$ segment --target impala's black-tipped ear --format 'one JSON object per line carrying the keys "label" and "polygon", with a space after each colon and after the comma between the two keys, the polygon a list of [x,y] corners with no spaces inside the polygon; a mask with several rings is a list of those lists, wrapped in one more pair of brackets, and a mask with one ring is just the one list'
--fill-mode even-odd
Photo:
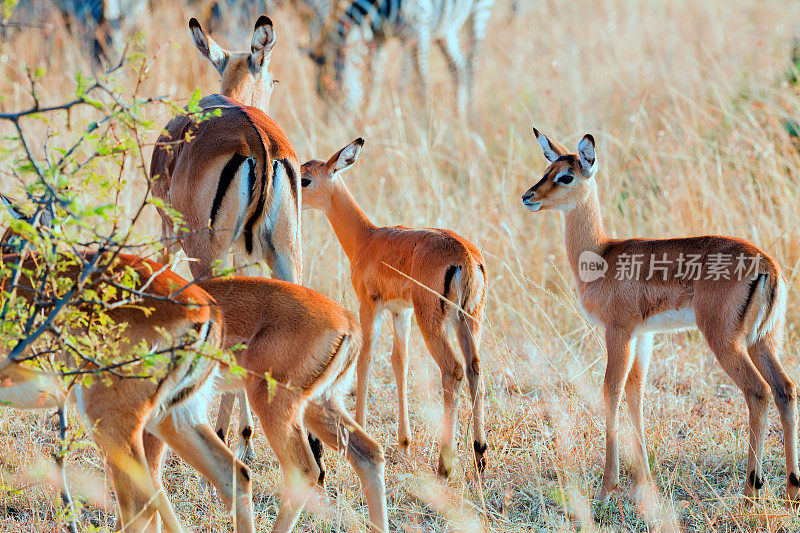
{"label": "impala's black-tipped ear", "polygon": [[254,65],[262,67],[269,63],[272,49],[276,41],[276,36],[271,19],[262,14],[258,19],[255,24],[251,45],[251,58]]}
{"label": "impala's black-tipped ear", "polygon": [[567,153],[566,149],[561,145],[559,143],[550,141],[546,136],[541,133],[533,126],[533,131],[542,150],[544,155],[550,162],[554,162],[558,157]]}
{"label": "impala's black-tipped ear", "polygon": [[365,141],[363,138],[358,138],[343,148],[328,161],[328,164],[332,174],[338,173],[348,169],[357,161]]}
{"label": "impala's black-tipped ear", "polygon": [[193,41],[196,47],[212,64],[220,73],[224,69],[227,59],[228,53],[222,48],[205,32],[196,18],[189,19],[189,28],[192,35]]}
{"label": "impala's black-tipped ear", "polygon": [[578,144],[578,152],[581,169],[587,177],[593,176],[597,170],[597,164],[595,146],[595,140],[591,134],[586,134]]}

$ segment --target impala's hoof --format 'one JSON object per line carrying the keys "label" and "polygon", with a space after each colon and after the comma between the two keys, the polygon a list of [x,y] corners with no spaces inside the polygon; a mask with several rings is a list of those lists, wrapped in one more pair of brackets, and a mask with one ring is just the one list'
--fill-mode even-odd
{"label": "impala's hoof", "polygon": [[609,487],[603,486],[600,490],[597,496],[597,500],[603,502],[607,502],[611,496],[618,488],[618,484]]}
{"label": "impala's hoof", "polygon": [[792,473],[787,477],[786,491],[789,503],[793,509],[797,510],[800,505],[800,479],[797,474]]}
{"label": "impala's hoof", "polygon": [[439,462],[437,471],[439,476],[444,479],[449,478],[452,470],[453,457],[453,453],[451,450],[449,453],[445,450],[442,450],[439,458]]}
{"label": "impala's hoof", "polygon": [[410,447],[410,439],[406,438],[398,439],[398,445],[397,450],[401,455],[408,456]]}
{"label": "impala's hoof", "polygon": [[476,465],[479,474],[483,474],[485,471],[487,462],[485,456],[488,449],[488,446],[486,442],[481,443],[475,440],[473,444],[474,449]]}

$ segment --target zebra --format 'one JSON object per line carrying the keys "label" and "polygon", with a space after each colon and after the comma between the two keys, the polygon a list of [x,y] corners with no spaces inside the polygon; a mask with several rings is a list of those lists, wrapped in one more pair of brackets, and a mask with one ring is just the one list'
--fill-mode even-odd
{"label": "zebra", "polygon": [[[93,60],[98,64],[113,60],[114,51],[120,48],[121,31],[124,19],[135,17],[147,8],[147,0],[53,0],[53,4],[61,14],[64,20],[67,31],[76,36],[91,48],[90,52]],[[31,13],[20,13],[24,17]],[[23,4],[23,11],[27,7]]]}
{"label": "zebra", "polygon": [[[474,80],[478,65],[478,58],[494,0],[348,0],[325,25],[315,49],[309,54],[317,65],[317,92],[324,98],[336,101],[342,99],[346,110],[355,110],[363,101],[361,73],[365,51],[369,61],[369,69],[374,84],[370,107],[374,106],[377,90],[381,83],[386,60],[385,45],[390,38],[398,37],[409,51],[419,78],[418,90],[426,101],[429,90],[429,59],[432,40],[436,42],[446,57],[455,84],[458,114],[463,117],[472,101]],[[464,56],[459,43],[459,32],[466,22],[470,23],[471,48],[468,57]]]}
{"label": "zebra", "polygon": [[308,27],[309,33],[312,40],[321,33],[324,25],[334,10],[337,0],[267,0],[267,12],[286,6],[291,6],[298,16],[303,24]]}

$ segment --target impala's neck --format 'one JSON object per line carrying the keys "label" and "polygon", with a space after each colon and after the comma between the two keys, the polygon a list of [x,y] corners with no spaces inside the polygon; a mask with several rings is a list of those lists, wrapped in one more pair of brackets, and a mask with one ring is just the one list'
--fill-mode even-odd
{"label": "impala's neck", "polygon": [[325,209],[325,213],[330,222],[337,237],[352,265],[357,251],[362,243],[376,228],[359,206],[345,185],[340,179],[333,186],[333,190],[328,207]]}
{"label": "impala's neck", "polygon": [[220,93],[245,105],[255,107],[268,114],[270,97],[272,92],[268,85],[266,80],[254,79],[248,79],[231,82],[223,77]]}
{"label": "impala's neck", "polygon": [[574,275],[578,279],[578,271],[579,259],[582,252],[587,251],[599,253],[601,248],[608,240],[603,225],[597,193],[596,184],[592,183],[590,192],[585,199],[574,208],[565,214],[565,237],[568,259]]}

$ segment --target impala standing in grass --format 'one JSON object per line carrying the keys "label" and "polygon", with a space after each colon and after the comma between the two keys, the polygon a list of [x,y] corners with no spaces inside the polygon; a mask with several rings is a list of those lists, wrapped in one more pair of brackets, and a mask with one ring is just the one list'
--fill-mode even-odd
{"label": "impala standing in grass", "polygon": [[[374,225],[359,207],[340,177],[340,173],[354,164],[363,146],[363,139],[357,139],[326,161],[312,160],[302,166],[303,207],[319,209],[325,213],[350,261],[352,284],[360,302],[360,320],[364,338],[357,369],[357,422],[366,426],[368,385],[374,344],[379,335],[383,311],[388,309],[394,321],[394,342],[391,360],[397,384],[399,403],[398,437],[400,449],[407,452],[410,441],[407,399],[407,345],[412,313],[416,318],[427,347],[440,369],[444,394],[444,420],[441,436],[442,440],[438,471],[443,477],[450,474],[455,448],[456,419],[462,382],[466,374],[472,399],[475,459],[479,469],[483,471],[487,446],[484,433],[483,404],[484,391],[481,376],[479,353],[484,317],[487,282],[482,254],[474,245],[452,231],[440,229],[411,229],[399,226],[381,228]],[[452,329],[456,331],[464,359],[456,354],[448,337]]]}
{"label": "impala standing in grass", "polygon": [[360,478],[368,505],[371,529],[375,533],[388,531],[384,474],[384,458],[381,446],[352,419],[343,405],[343,395],[350,391],[357,357],[361,344],[361,331],[355,316],[330,299],[310,289],[284,281],[258,278],[232,278],[202,281],[197,284],[212,296],[222,311],[226,330],[225,349],[241,343],[247,348],[235,354],[237,363],[248,372],[243,381],[251,407],[258,415],[267,438],[281,466],[283,481],[281,504],[272,532],[287,532],[292,530],[315,483],[324,481],[317,454],[307,436],[309,430],[325,443],[346,456]]}
{"label": "impala standing in grass", "polygon": [[[169,122],[153,153],[150,174],[153,181],[153,195],[168,203],[182,215],[186,232],[180,236],[182,245],[188,256],[197,259],[189,265],[195,277],[207,277],[215,263],[224,263],[229,251],[233,251],[235,267],[243,273],[260,276],[262,270],[258,263],[267,262],[275,277],[292,282],[300,282],[301,271],[299,163],[287,135],[266,113],[273,88],[273,76],[267,67],[276,38],[270,18],[262,16],[256,21],[250,52],[231,52],[224,49],[205,33],[195,18],[188,23],[195,45],[220,74],[222,95],[214,95],[201,99],[200,106],[204,112],[218,111],[221,115],[197,123],[188,115],[179,115]],[[244,394],[240,393],[240,457],[251,457],[252,420]],[[234,393],[225,393],[221,402],[216,431],[225,439],[235,398]],[[175,243],[174,222],[166,211],[159,208],[162,224],[162,236],[169,244],[164,252],[167,258]]]}
{"label": "impala standing in grass", "polygon": [[618,416],[623,390],[627,396],[635,434],[634,494],[640,494],[651,481],[642,416],[642,404],[645,380],[652,353],[654,333],[696,327],[701,331],[720,364],[744,394],[749,413],[750,435],[744,495],[755,498],[762,486],[762,458],[770,390],[778,409],[783,426],[788,496],[795,501],[800,493],[800,473],[798,469],[796,388],[778,359],[783,334],[787,292],[780,268],[774,259],[751,243],[735,238],[716,236],[664,239],[610,239],[604,231],[597,193],[597,164],[594,138],[588,134],[579,142],[577,154],[533,130],[549,164],[541,180],[523,194],[523,204],[531,211],[551,209],[564,211],[566,250],[576,280],[581,306],[589,319],[605,328],[607,363],[604,384],[606,419],[606,461],[600,497],[604,499],[619,485]]}
{"label": "impala standing in grass", "polygon": [[[102,452],[117,502],[118,526],[130,531],[155,533],[159,530],[157,513],[170,531],[183,531],[160,482],[161,462],[146,452],[158,442],[169,445],[176,453],[210,480],[235,516],[236,531],[253,533],[250,472],[217,437],[211,427],[204,421],[217,375],[217,362],[200,354],[198,350],[202,343],[218,348],[222,339],[222,315],[208,294],[198,287],[185,287],[186,281],[160,265],[138,257],[120,254],[112,264],[112,253],[98,258],[88,252],[81,258],[88,262],[96,260],[99,265],[111,264],[102,277],[120,282],[132,269],[140,279],[131,289],[145,295],[106,313],[115,323],[127,325],[118,356],[121,361],[142,357],[141,342],[161,353],[168,354],[172,347],[183,355],[172,360],[172,364],[158,364],[147,367],[154,379],[126,378],[103,372],[106,378],[65,390],[62,377],[4,358],[0,363],[0,404],[21,409],[50,409],[74,402],[91,427],[93,438]],[[0,275],[0,302],[9,297],[10,278]],[[0,264],[8,269],[21,258],[14,254],[0,256]],[[38,257],[29,254],[24,261],[25,269],[36,271]],[[85,289],[100,290],[104,282],[97,277],[86,281]],[[19,294],[27,297],[32,288],[26,276],[22,276]],[[64,277],[76,280],[81,270],[77,267],[64,272]],[[127,364],[126,371],[138,376],[143,369]],[[134,294],[120,290],[119,303]],[[85,365],[72,370],[89,370]]]}

